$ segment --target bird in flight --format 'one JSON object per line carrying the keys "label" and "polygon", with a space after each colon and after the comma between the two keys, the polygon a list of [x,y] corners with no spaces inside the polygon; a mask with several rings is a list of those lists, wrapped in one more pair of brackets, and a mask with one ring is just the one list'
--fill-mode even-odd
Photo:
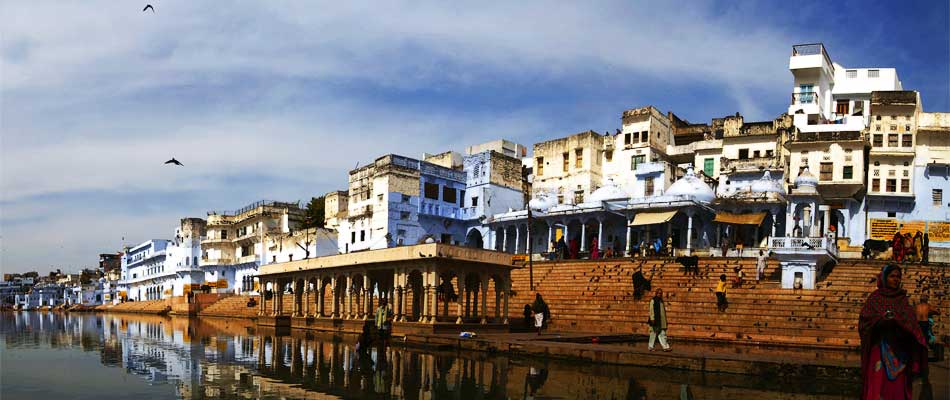
{"label": "bird in flight", "polygon": [[155,11],[152,5],[151,4],[147,4],[143,9],[142,11],[144,12],[150,9],[154,13]]}
{"label": "bird in flight", "polygon": [[166,164],[172,164],[180,166],[183,166],[183,164],[174,158],[173,158],[163,163]]}

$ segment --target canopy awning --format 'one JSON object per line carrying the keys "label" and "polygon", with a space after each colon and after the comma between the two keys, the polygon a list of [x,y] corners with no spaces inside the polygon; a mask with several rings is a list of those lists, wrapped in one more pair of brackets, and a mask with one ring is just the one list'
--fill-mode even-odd
{"label": "canopy awning", "polygon": [[635,226],[655,224],[668,222],[678,211],[674,210],[673,211],[651,212],[641,212],[636,214],[633,221],[628,226]]}
{"label": "canopy awning", "polygon": [[735,214],[723,211],[716,212],[714,222],[745,225],[753,225],[757,226],[761,224],[767,214],[766,212],[762,212],[745,214]]}

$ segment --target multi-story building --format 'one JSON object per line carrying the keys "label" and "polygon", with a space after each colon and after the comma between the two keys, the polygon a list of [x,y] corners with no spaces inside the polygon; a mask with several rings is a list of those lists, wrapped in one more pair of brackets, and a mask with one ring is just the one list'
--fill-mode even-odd
{"label": "multi-story building", "polygon": [[175,240],[153,239],[126,250],[122,259],[121,275],[118,298],[139,301],[164,299],[174,296],[182,296],[199,287],[205,282],[205,272],[199,266],[198,258],[201,253],[200,243],[205,233],[205,220],[198,218],[183,218],[175,231]]}
{"label": "multi-story building", "polygon": [[[813,204],[819,209],[808,212],[822,215],[805,235],[820,236],[834,226],[838,236],[855,239],[856,244],[862,243],[865,236],[864,203],[866,142],[864,132],[869,122],[869,111],[872,92],[903,90],[894,68],[847,68],[833,62],[822,44],[794,45],[788,65],[795,79],[788,112],[792,117],[797,130],[785,143],[789,158],[788,177],[790,183],[807,168],[818,179],[816,199],[802,199],[798,202],[792,194],[793,206],[788,209],[787,220],[801,220],[806,208]],[[794,224],[787,224],[786,230],[790,235]]]}
{"label": "multi-story building", "polygon": [[[490,149],[475,153],[466,154],[463,158],[463,169],[466,179],[466,186],[461,213],[467,227],[465,246],[479,248],[493,248],[495,232],[485,224],[493,215],[512,210],[523,210],[528,199],[525,194],[531,192],[527,180],[527,170],[523,167],[522,160],[491,148],[487,145],[473,146],[468,149]],[[514,148],[525,149],[520,145],[512,144]],[[512,143],[507,141],[496,141],[504,144]]]}
{"label": "multi-story building", "polygon": [[406,244],[414,244],[428,240],[446,243],[459,244],[464,242],[466,232],[461,211],[466,195],[465,173],[461,169],[461,158],[452,154],[444,153],[429,158],[449,167],[392,154],[378,158],[372,163],[349,172],[349,196],[347,217],[340,221],[338,232],[338,246],[341,253],[363,250],[384,248]]}
{"label": "multi-story building", "polygon": [[337,230],[342,219],[346,218],[348,210],[348,192],[344,191],[333,191],[325,194],[324,199],[325,212],[324,225],[327,229],[333,230]]}
{"label": "multi-story building", "polygon": [[119,270],[121,267],[121,253],[104,253],[99,255],[99,268],[104,272],[102,273],[108,274],[114,270]]}
{"label": "multi-story building", "polygon": [[910,217],[915,207],[915,173],[914,169],[916,124],[921,107],[919,93],[912,91],[896,91],[886,92],[874,91],[871,98],[870,115],[871,122],[867,134],[870,144],[868,160],[869,164],[867,183],[867,217],[871,219],[890,218],[906,219]]}
{"label": "multi-story building", "polygon": [[536,193],[549,193],[556,197],[558,204],[581,204],[595,190],[601,186],[603,178],[603,161],[602,154],[604,150],[605,136],[593,131],[586,131],[566,137],[542,142],[534,145],[533,155],[534,159],[532,189]]}
{"label": "multi-story building", "polygon": [[255,276],[259,266],[265,263],[268,258],[267,246],[264,245],[266,236],[273,234],[287,234],[301,226],[304,219],[304,212],[297,203],[293,203],[263,200],[256,202],[237,210],[227,211],[209,212],[207,222],[207,236],[200,241],[201,253],[199,264],[205,273],[205,281],[217,292],[249,293],[254,291],[251,278]]}
{"label": "multi-story building", "polygon": [[[647,106],[623,111],[621,132],[605,139],[606,141],[603,156],[603,176],[610,178],[625,191],[635,197],[645,197],[661,195],[676,179],[675,167],[666,153],[668,147],[673,144],[672,127],[668,116],[661,113],[653,106]],[[590,188],[595,191],[600,185]]]}
{"label": "multi-story building", "polygon": [[15,307],[22,309],[29,310],[36,309],[40,307],[54,307],[62,304],[64,299],[64,289],[63,285],[52,283],[35,284],[28,293],[18,294],[14,296]]}
{"label": "multi-story building", "polygon": [[509,157],[518,158],[524,158],[527,154],[527,148],[520,144],[507,140],[500,139],[492,141],[467,147],[465,151],[465,155],[470,155],[482,153],[488,151],[493,151]]}

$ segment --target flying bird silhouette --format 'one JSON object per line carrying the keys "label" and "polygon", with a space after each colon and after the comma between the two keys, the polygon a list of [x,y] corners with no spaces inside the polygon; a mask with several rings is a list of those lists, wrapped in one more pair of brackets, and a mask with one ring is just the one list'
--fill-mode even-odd
{"label": "flying bird silhouette", "polygon": [[150,9],[154,13],[155,11],[152,5],[148,4],[143,8],[142,12],[143,11],[144,12]]}
{"label": "flying bird silhouette", "polygon": [[174,158],[173,158],[163,163],[166,164],[172,164],[180,166],[183,166],[183,164]]}

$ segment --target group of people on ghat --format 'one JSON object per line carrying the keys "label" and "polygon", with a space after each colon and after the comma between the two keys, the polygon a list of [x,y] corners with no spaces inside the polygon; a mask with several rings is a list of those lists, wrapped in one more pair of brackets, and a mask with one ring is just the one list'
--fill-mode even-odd
{"label": "group of people on ghat", "polygon": [[899,263],[923,263],[925,264],[929,262],[929,233],[922,234],[919,230],[912,236],[909,232],[903,234],[896,232],[891,240],[892,252],[892,259]]}
{"label": "group of people on ghat", "polygon": [[[552,251],[544,254],[548,260],[587,259],[605,259],[625,257],[624,249],[618,240],[614,240],[612,244],[603,247],[596,237],[590,240],[589,251],[581,251],[580,241],[576,238],[566,241],[563,237],[557,240],[552,241],[551,245]],[[631,246],[631,257],[673,257],[676,252],[672,237],[668,237],[665,243],[659,238],[650,241],[642,240],[638,243]]]}

